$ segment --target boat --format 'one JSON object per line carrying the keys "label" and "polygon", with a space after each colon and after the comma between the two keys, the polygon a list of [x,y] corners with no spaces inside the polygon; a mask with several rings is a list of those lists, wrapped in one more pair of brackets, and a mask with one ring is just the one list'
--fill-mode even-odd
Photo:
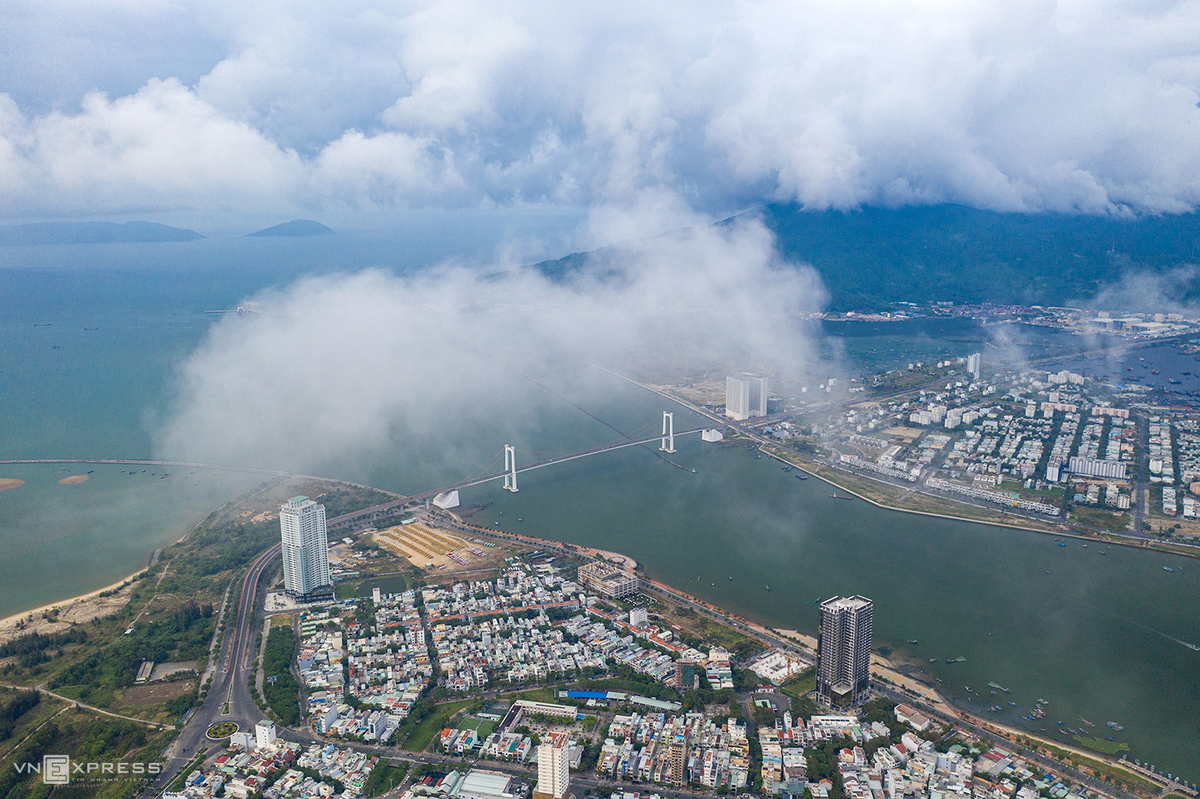
{"label": "boat", "polygon": [[1057,544],[1060,547],[1065,547],[1068,545],[1064,542],[1061,542]]}
{"label": "boat", "polygon": [[796,473],[795,477],[800,480],[807,480],[808,478],[807,476],[800,473]]}
{"label": "boat", "polygon": [[937,659],[935,658],[930,658],[928,662],[932,664],[937,662]]}
{"label": "boat", "polygon": [[841,495],[834,493],[828,496],[835,499],[851,500],[854,498],[850,496]]}
{"label": "boat", "polygon": [[1183,382],[1179,379],[1175,378],[1170,378],[1167,382],[1172,385],[1179,385]]}
{"label": "boat", "polygon": [[1006,688],[998,683],[989,681],[988,686],[997,689],[1006,693],[1011,693],[1011,690]]}
{"label": "boat", "polygon": [[1010,706],[1015,707],[1016,707],[1016,703],[1011,701],[1009,703]]}
{"label": "boat", "polygon": [[967,659],[963,656],[959,656],[952,659],[947,659],[946,662],[948,664],[959,662],[965,662]]}
{"label": "boat", "polygon": [[911,645],[917,645],[919,644],[919,640],[915,639],[912,639],[907,642]]}
{"label": "boat", "polygon": [[732,581],[732,576],[729,576],[728,579],[730,581]]}
{"label": "boat", "polygon": [[998,712],[1002,710],[1002,706],[994,705],[989,707],[989,711],[994,712]]}
{"label": "boat", "polygon": [[764,589],[769,592],[772,590],[770,586],[768,585],[764,585]]}
{"label": "boat", "polygon": [[1121,725],[1111,721],[1107,722],[1108,727],[1115,731],[1121,731],[1125,728]]}
{"label": "boat", "polygon": [[1109,554],[1105,551],[1100,551],[1099,554],[1103,556]]}
{"label": "boat", "polygon": [[1170,572],[1174,573],[1174,569],[1171,567],[1166,566],[1162,567],[1164,571]]}

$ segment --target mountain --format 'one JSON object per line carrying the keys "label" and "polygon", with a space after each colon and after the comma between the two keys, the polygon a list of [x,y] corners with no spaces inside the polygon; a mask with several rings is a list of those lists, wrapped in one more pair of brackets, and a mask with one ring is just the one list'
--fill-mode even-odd
{"label": "mountain", "polygon": [[[1126,219],[1085,215],[1000,213],[950,205],[912,207],[896,209],[867,208],[851,211],[806,211],[792,204],[774,204],[716,223],[725,226],[756,215],[776,234],[778,248],[787,259],[813,264],[829,290],[832,310],[881,308],[895,302],[941,300],[963,303],[985,302],[1053,305],[1085,300],[1131,271],[1161,272],[1180,265],[1196,263],[1200,250],[1200,214],[1164,215]],[[548,276],[563,276],[581,266],[590,254],[577,253],[535,266]],[[1191,289],[1180,301],[1200,297],[1200,287],[1192,280]]]}
{"label": "mountain", "polygon": [[106,222],[49,222],[0,227],[0,245],[82,244],[113,243],[183,242],[206,238],[195,231],[144,221],[133,221],[121,224]]}
{"label": "mountain", "polygon": [[253,237],[301,237],[334,234],[333,230],[326,226],[313,220],[297,219],[254,232],[246,235]]}

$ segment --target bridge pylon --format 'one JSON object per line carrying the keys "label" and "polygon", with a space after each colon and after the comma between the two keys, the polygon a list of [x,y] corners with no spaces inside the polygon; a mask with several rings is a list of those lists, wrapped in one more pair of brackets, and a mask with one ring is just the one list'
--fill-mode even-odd
{"label": "bridge pylon", "polygon": [[504,448],[504,481],[503,488],[514,493],[518,492],[515,452],[515,446],[506,444]]}
{"label": "bridge pylon", "polygon": [[673,453],[676,451],[674,445],[673,418],[673,412],[663,411],[662,437],[660,447],[660,451],[668,453]]}

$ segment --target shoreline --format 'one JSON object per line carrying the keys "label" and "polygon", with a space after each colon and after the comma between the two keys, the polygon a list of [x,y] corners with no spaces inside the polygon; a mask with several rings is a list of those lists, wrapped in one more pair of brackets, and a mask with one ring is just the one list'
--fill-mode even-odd
{"label": "shoreline", "polygon": [[58,600],[33,608],[11,614],[0,619],[0,635],[4,634],[9,626],[15,626],[17,622],[34,618],[47,611],[55,609],[62,611],[75,604],[93,599],[106,592],[116,590],[146,572],[148,568],[144,567],[107,586],[78,595]]}
{"label": "shoreline", "polygon": [[[1135,539],[1113,532],[1108,533],[1117,540],[1111,540],[1102,536],[1091,536],[1075,531],[1062,530],[1054,531],[1019,524],[996,521],[975,519],[943,513],[898,507],[882,503],[860,493],[854,489],[835,482],[828,477],[810,469],[808,462],[794,463],[773,452],[760,448],[767,456],[801,471],[808,475],[849,494],[882,510],[918,515],[965,523],[976,524],[1058,537],[1071,538],[1087,541],[1102,541],[1108,544],[1141,550],[1149,550],[1168,555],[1173,555],[1195,559],[1200,559],[1200,552],[1178,552],[1153,546],[1154,542],[1147,539],[1144,543],[1140,543]],[[853,476],[865,479],[875,479],[868,476],[847,472]],[[881,485],[890,486],[887,482],[880,482]]]}

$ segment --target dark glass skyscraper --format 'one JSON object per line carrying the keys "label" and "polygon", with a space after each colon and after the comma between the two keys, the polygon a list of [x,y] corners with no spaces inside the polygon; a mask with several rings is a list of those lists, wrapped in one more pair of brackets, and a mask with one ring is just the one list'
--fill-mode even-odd
{"label": "dark glass skyscraper", "polygon": [[832,707],[843,708],[859,704],[867,698],[870,679],[870,654],[872,638],[873,601],[864,597],[856,596],[848,598],[834,597],[821,603],[821,619],[818,642],[817,689],[819,701]]}

